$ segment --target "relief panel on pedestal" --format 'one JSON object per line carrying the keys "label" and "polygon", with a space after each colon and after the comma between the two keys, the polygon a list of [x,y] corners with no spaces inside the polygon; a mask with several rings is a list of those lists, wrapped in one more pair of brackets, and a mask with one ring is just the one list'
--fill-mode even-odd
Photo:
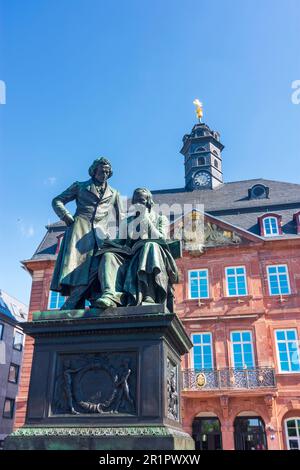
{"label": "relief panel on pedestal", "polygon": [[115,414],[136,415],[137,357],[136,353],[131,352],[116,352],[85,354],[78,355],[74,354],[66,354],[58,355],[57,359],[56,376],[53,399],[51,409],[53,415],[64,415],[69,414],[78,415],[89,414],[108,415]]}

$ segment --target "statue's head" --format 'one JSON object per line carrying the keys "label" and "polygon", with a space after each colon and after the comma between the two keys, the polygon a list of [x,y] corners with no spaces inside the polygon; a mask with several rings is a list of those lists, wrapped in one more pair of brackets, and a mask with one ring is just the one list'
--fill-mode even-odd
{"label": "statue's head", "polygon": [[144,188],[138,188],[134,190],[134,191],[132,199],[132,204],[141,204],[146,206],[149,210],[150,211],[154,204],[154,201],[153,201],[151,192],[148,189]]}
{"label": "statue's head", "polygon": [[113,173],[111,164],[109,160],[103,157],[100,157],[93,162],[89,169],[89,174],[92,178],[101,183],[104,182],[111,177]]}

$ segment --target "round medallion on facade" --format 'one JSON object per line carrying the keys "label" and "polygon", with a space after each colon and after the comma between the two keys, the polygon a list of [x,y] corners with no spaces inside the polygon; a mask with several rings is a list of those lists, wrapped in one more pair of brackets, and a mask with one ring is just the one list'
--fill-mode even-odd
{"label": "round medallion on facade", "polygon": [[196,383],[197,387],[202,388],[206,385],[206,378],[205,374],[201,372],[196,375]]}

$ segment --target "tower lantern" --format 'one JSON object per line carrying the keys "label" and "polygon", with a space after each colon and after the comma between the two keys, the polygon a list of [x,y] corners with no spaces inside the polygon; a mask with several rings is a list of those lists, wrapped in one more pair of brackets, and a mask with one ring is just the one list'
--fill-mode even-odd
{"label": "tower lantern", "polygon": [[185,156],[185,185],[186,189],[191,190],[214,189],[223,184],[222,161],[222,157],[221,153],[224,147],[220,140],[220,134],[210,129],[208,125],[202,122],[203,112],[203,105],[197,98],[192,102],[196,107],[196,112],[199,122],[195,124],[190,134],[183,135],[183,145],[180,151]]}

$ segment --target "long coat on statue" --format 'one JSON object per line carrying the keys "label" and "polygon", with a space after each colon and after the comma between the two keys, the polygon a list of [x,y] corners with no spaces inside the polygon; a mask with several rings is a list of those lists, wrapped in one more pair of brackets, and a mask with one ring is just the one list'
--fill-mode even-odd
{"label": "long coat on statue", "polygon": [[61,220],[70,212],[66,209],[65,204],[75,199],[77,208],[74,218],[74,223],[67,227],[60,249],[56,263],[51,284],[51,290],[60,292],[64,296],[70,295],[70,288],[80,286],[88,285],[90,267],[95,251],[101,247],[106,236],[115,237],[121,214],[121,209],[119,193],[114,189],[107,185],[103,194],[99,194],[95,185],[92,179],[84,182],[76,182],[58,196],[54,198],[52,204],[54,210]]}

